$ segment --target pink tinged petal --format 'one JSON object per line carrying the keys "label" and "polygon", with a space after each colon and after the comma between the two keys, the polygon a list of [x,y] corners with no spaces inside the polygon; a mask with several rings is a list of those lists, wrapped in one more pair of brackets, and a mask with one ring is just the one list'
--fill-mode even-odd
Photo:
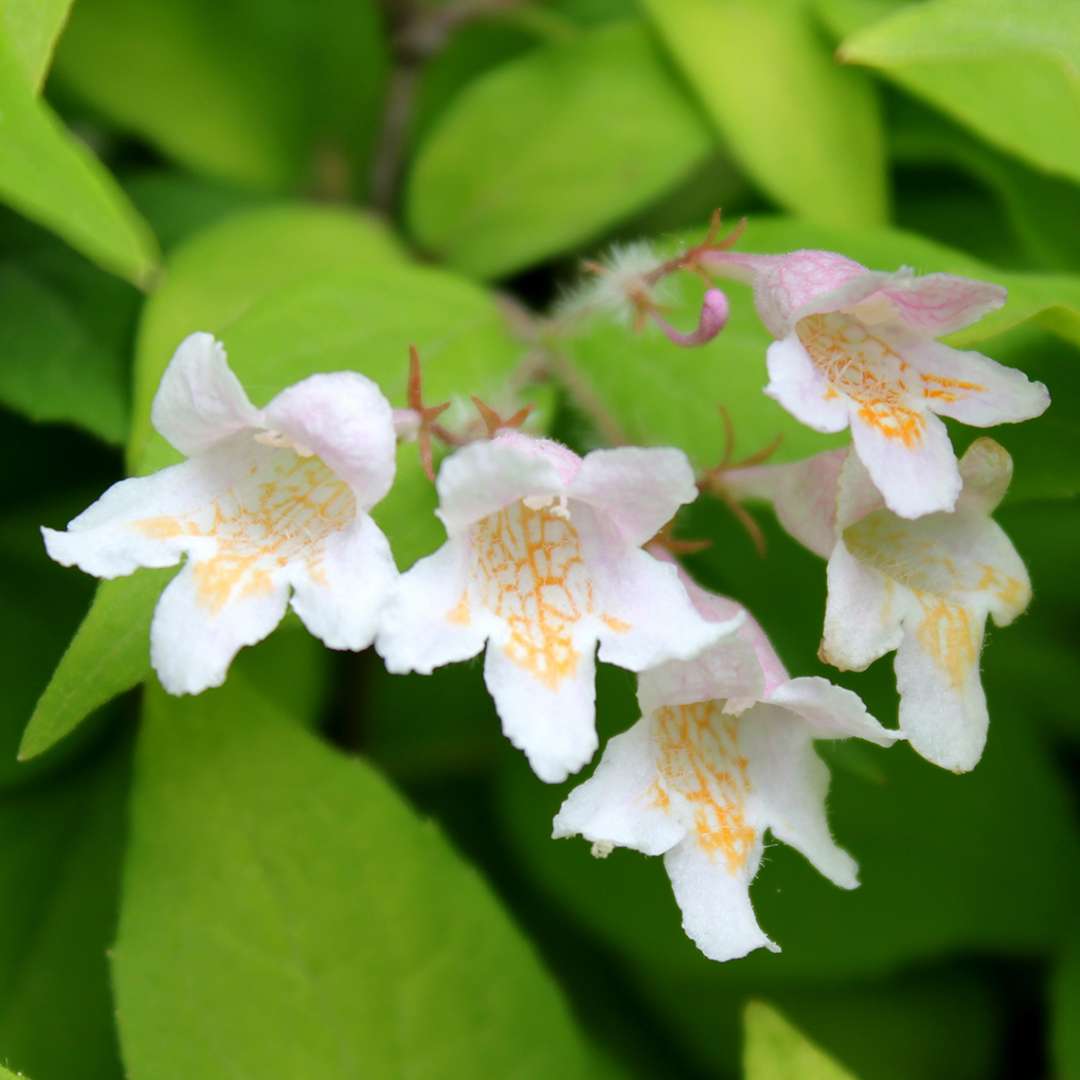
{"label": "pink tinged petal", "polygon": [[850,447],[844,454],[836,488],[836,523],[838,536],[849,527],[873,513],[884,508],[884,501],[865,466],[857,454]]}
{"label": "pink tinged petal", "polygon": [[889,509],[899,516],[910,519],[941,511],[952,511],[963,486],[946,427],[936,416],[901,407],[883,405],[880,410],[865,405],[852,415],[851,426],[855,450]]}
{"label": "pink tinged petal", "polygon": [[687,829],[673,812],[659,781],[652,728],[648,719],[641,719],[626,732],[609,740],[593,777],[572,790],[553,821],[553,837],[557,839],[577,835],[591,842],[633,849],[647,855],[661,855],[680,842]]}
{"label": "pink tinged petal", "polygon": [[911,596],[909,592],[876,570],[866,566],[852,555],[842,540],[830,558],[827,571],[828,590],[823,637],[820,653],[823,660],[841,670],[863,670],[880,657],[897,648],[903,636],[902,621]]}
{"label": "pink tinged petal", "polygon": [[760,814],[776,837],[802,853],[822,874],[839,887],[849,889],[857,887],[857,865],[853,859],[834,842],[828,827],[825,809],[830,778],[828,770],[813,749],[810,732],[800,719],[785,709],[764,703],[743,714],[740,724],[744,749],[748,759],[751,789]]}
{"label": "pink tinged petal", "polygon": [[957,350],[936,342],[927,342],[907,351],[906,355],[918,372],[925,406],[937,413],[976,427],[987,427],[1002,423],[1021,422],[1041,415],[1050,404],[1049,392],[1042,383],[1029,380],[1025,374],[1017,369],[1000,364],[977,352]]}
{"label": "pink tinged petal", "polygon": [[849,404],[846,398],[835,390],[815,365],[795,334],[770,345],[767,352],[767,367],[770,380],[764,391],[796,418],[814,430],[825,433],[839,432],[849,425]]}
{"label": "pink tinged petal", "polygon": [[168,585],[160,598],[151,623],[150,643],[151,661],[164,688],[172,694],[196,694],[222,684],[232,659],[241,648],[262,640],[277,626],[286,610],[289,591],[284,581],[266,580],[260,588],[241,592],[231,597],[218,610],[209,609],[199,577],[199,563],[191,561]]}
{"label": "pink tinged petal", "polygon": [[661,330],[674,344],[684,347],[695,347],[708,343],[723,329],[727,322],[730,312],[729,302],[725,294],[719,289],[709,288],[704,295],[698,326],[692,331],[683,333],[677,330],[661,316],[654,312],[652,316],[654,321]]}
{"label": "pink tinged petal", "polygon": [[154,427],[178,450],[188,456],[202,453],[218,443],[242,431],[259,426],[259,414],[249,400],[239,381],[228,366],[224,347],[208,333],[193,333],[181,343],[163,375],[153,402],[151,416]]}
{"label": "pink tinged petal", "polygon": [[752,645],[741,637],[742,629],[738,633],[725,638],[703,651],[699,657],[689,661],[669,661],[643,671],[639,677],[638,698],[642,710],[646,715],[663,706],[688,705],[703,701],[733,699],[737,701],[759,700],[764,692],[764,683],[761,669]]}
{"label": "pink tinged petal", "polygon": [[989,720],[985,696],[979,678],[979,656],[982,646],[984,617],[957,605],[938,600],[928,605],[918,619],[913,619],[896,653],[895,668],[900,699],[900,727],[916,752],[933,763],[956,772],[969,771],[978,763],[985,745]]}
{"label": "pink tinged petal", "polygon": [[757,466],[729,471],[724,474],[724,484],[737,497],[762,499],[772,504],[778,520],[787,533],[814,553],[826,559],[835,544],[837,532],[836,517],[839,476],[848,452],[843,449],[821,453],[805,460],[789,464]]}
{"label": "pink tinged petal", "polygon": [[486,610],[470,604],[468,568],[469,549],[465,540],[449,540],[434,554],[420,560],[398,579],[391,598],[381,616],[375,643],[376,650],[383,659],[388,671],[394,674],[414,672],[429,674],[438,666],[471,658],[481,651],[493,624]]}
{"label": "pink tinged petal", "polygon": [[907,326],[920,331],[929,337],[940,337],[970,325],[986,314],[1003,306],[1007,297],[1007,290],[1002,286],[942,273],[935,273],[916,277],[903,274],[894,275],[881,291],[888,299]]}
{"label": "pink tinged petal", "polygon": [[886,729],[870,714],[859,696],[820,677],[797,677],[778,687],[768,698],[768,703],[797,715],[814,738],[841,739],[851,737],[861,738],[883,746],[889,746],[903,736],[898,732]]}
{"label": "pink tinged petal", "polygon": [[302,453],[315,453],[353,492],[360,510],[367,510],[381,500],[389,490],[394,477],[396,441],[392,408],[374,382],[355,371],[313,375],[280,392],[263,411],[264,422],[273,432],[281,434]]}
{"label": "pink tinged petal", "polygon": [[553,682],[544,681],[522,666],[511,653],[512,644],[501,645],[493,639],[488,645],[484,668],[485,683],[494,700],[504,733],[514,746],[524,751],[533,770],[540,779],[549,783],[561,782],[588,762],[598,746],[594,720],[595,706],[595,665],[592,648],[578,653],[574,673]]}
{"label": "pink tinged petal", "polygon": [[479,520],[524,497],[563,494],[566,486],[563,476],[566,465],[549,447],[546,441],[519,435],[513,439],[501,435],[494,439],[474,442],[457,451],[443,462],[438,475],[437,486],[440,503],[439,515],[451,536],[457,535]]}
{"label": "pink tinged petal", "polygon": [[664,861],[682,917],[683,929],[705,956],[712,960],[723,961],[739,958],[760,947],[779,953],[779,947],[766,936],[758,925],[750,900],[749,885],[760,861],[761,843],[757,843],[753,858],[741,867],[731,871],[723,858],[702,849],[694,837],[688,837],[665,854]]}
{"label": "pink tinged petal", "polygon": [[970,510],[987,516],[999,505],[1007,491],[1013,474],[1013,463],[1010,455],[999,443],[988,437],[980,437],[971,444],[960,459],[959,468],[963,482],[963,489],[957,505],[957,510]]}
{"label": "pink tinged petal", "polygon": [[291,605],[309,631],[333,649],[362,650],[371,644],[384,608],[391,595],[398,574],[386,537],[368,515],[362,514],[346,528],[332,533],[316,553],[289,566],[288,577],[294,588]]}
{"label": "pink tinged petal", "polygon": [[621,544],[638,547],[651,540],[682,506],[695,500],[698,492],[692,468],[685,454],[680,449],[621,447],[593,451],[584,458],[580,470],[568,486],[567,493],[572,500],[588,504],[614,522],[619,528]]}

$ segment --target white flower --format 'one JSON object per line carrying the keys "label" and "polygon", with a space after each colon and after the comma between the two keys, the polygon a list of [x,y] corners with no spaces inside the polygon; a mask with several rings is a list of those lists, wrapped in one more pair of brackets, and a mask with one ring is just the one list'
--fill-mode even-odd
{"label": "white flower", "polygon": [[[801,852],[829,879],[844,889],[857,886],[857,864],[832,840],[824,813],[829,773],[812,746],[813,739],[859,737],[887,746],[899,736],[879,726],[855,694],[816,677],[790,679],[758,624],[747,618],[737,636],[726,638],[689,662],[669,662],[639,676],[639,697],[643,716],[630,730],[610,740],[593,777],[572,791],[554,820],[553,836],[583,835],[600,854],[616,845],[663,857],[688,935],[711,960],[735,959],[761,946],[779,951],[757,924],[748,891],[762,858],[765,829]],[[690,585],[694,604],[708,617],[727,620],[739,608],[732,602]]]}
{"label": "white flower", "polygon": [[375,643],[390,672],[431,672],[435,667],[477,655],[488,641],[484,675],[508,738],[525,752],[538,777],[556,783],[588,761],[597,746],[594,722],[594,649],[599,641],[599,659],[638,671],[674,657],[689,658],[736,626],[710,624],[695,613],[674,569],[639,549],[697,492],[688,459],[678,450],[626,448],[593,451],[583,459],[556,443],[505,430],[492,439],[469,444],[444,461],[438,477],[439,513],[449,536],[443,547],[402,576]]}
{"label": "white flower", "polygon": [[918,753],[934,763],[958,772],[972,769],[981,757],[989,722],[986,702],[978,671],[987,615],[1004,627],[1025,610],[1032,595],[1027,571],[1010,540],[990,516],[1007,489],[1012,470],[1011,458],[999,444],[986,437],[975,440],[958,464],[963,486],[954,513],[937,513],[909,522],[886,509],[858,457],[845,451],[829,452],[792,465],[766,466],[729,473],[725,479],[731,491],[772,499],[781,523],[798,541],[828,560],[828,595],[821,656],[841,670],[862,670],[879,657],[896,649],[895,667],[900,698],[900,727]]}
{"label": "white flower", "polygon": [[942,415],[979,428],[1040,416],[1050,403],[1046,388],[1015,369],[997,363],[978,353],[953,349],[934,339],[967,326],[1004,303],[1006,291],[1000,286],[944,274],[916,276],[906,269],[893,274],[871,271],[845,257],[827,251],[798,251],[783,255],[757,255],[725,251],[711,253],[702,261],[712,270],[752,281],[758,312],[776,341],[768,348],[769,394],[800,421],[821,432],[839,432],[850,425],[854,447],[890,510],[906,519],[954,508],[962,483]]}
{"label": "white flower", "polygon": [[335,649],[361,649],[371,643],[380,610],[397,575],[387,541],[366,512],[389,491],[395,468],[395,437],[392,410],[374,382],[352,372],[314,375],[279,393],[264,409],[255,409],[227,364],[224,349],[209,334],[195,333],[180,345],[161,381],[151,412],[156,429],[189,460],[147,476],[120,481],[61,532],[42,529],[50,557],[104,579],[127,575],[139,567],[175,566],[186,553],[187,564],[162,593],[151,626],[151,659],[164,687],[172,693],[195,693],[222,683],[235,652],[264,638],[280,621],[289,602],[312,633]]}

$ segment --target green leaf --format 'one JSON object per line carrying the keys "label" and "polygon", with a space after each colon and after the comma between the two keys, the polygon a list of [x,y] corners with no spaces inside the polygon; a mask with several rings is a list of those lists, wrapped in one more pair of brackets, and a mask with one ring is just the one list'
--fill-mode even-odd
{"label": "green leaf", "polygon": [[5,1062],[40,1080],[119,1080],[123,1073],[118,1059],[106,955],[115,927],[130,761],[130,740],[125,736],[48,784],[3,795],[0,804],[0,946],[0,1044]]}
{"label": "green leaf", "polygon": [[101,162],[83,145],[65,130],[46,104],[37,99],[5,36],[0,35],[0,198],[31,219],[60,234],[67,242],[103,267],[137,283],[144,283],[154,268],[157,254],[152,236]]}
{"label": "green leaf", "polygon": [[79,0],[58,51],[55,71],[62,85],[126,128],[143,136],[169,156],[196,171],[262,190],[282,191],[308,184],[337,196],[365,186],[387,65],[380,18],[373,0],[331,0],[313,6],[298,0],[157,0]]}
{"label": "green leaf", "polygon": [[195,700],[170,698],[151,688],[137,758],[123,905],[113,964],[123,1056],[132,1080],[218,1076],[224,1055],[233,1074],[251,1077],[517,1075],[584,1076],[586,1055],[561,996],[533,952],[474,871],[362,761],[346,759],[297,726],[249,681],[235,675],[225,687]]}
{"label": "green leaf", "polygon": [[744,1080],[830,1080],[854,1080],[853,1075],[832,1060],[775,1010],[764,1002],[755,1001],[748,1004],[744,1012],[745,1038],[744,1059]]}
{"label": "green leaf", "polygon": [[669,74],[644,28],[636,22],[624,22],[586,31],[568,43],[538,49],[475,80],[459,96],[421,148],[409,180],[406,201],[407,221],[418,243],[452,265],[478,276],[497,277],[572,248],[619,221],[674,185],[708,154],[711,139],[705,126]]}
{"label": "green leaf", "polygon": [[1060,1080],[1080,1080],[1080,982],[1080,923],[1078,923],[1067,942],[1061,956],[1051,986],[1052,1023],[1051,1032],[1051,1044],[1055,1068],[1054,1075]]}
{"label": "green leaf", "polygon": [[1080,180],[1080,10],[1075,5],[1046,0],[931,0],[899,10],[844,41],[839,52],[845,61],[874,67],[909,91],[964,123],[990,142],[1045,170]]}
{"label": "green leaf", "polygon": [[883,129],[874,86],[865,75],[837,66],[816,25],[807,0],[647,0],[646,7],[662,36],[734,154],[761,188],[780,204],[811,220],[838,225],[869,225],[883,222],[886,215],[886,173]]}
{"label": "green leaf", "polygon": [[124,357],[100,342],[80,320],[64,295],[17,264],[0,261],[0,355],[4,357],[0,372],[0,401],[36,421],[63,421],[77,424],[115,446],[125,443],[128,421],[128,373]]}
{"label": "green leaf", "polygon": [[0,38],[9,42],[13,53],[31,88],[36,91],[40,90],[50,63],[56,42],[67,19],[72,0],[6,0],[0,8]]}

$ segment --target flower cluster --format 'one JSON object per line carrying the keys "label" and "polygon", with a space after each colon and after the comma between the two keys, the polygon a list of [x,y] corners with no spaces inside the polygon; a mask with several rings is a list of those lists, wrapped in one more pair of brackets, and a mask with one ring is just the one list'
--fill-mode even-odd
{"label": "flower cluster", "polygon": [[[505,422],[479,402],[487,436],[458,440],[436,421],[444,407],[423,405],[414,355],[408,409],[395,412],[374,382],[353,371],[311,376],[257,409],[229,368],[222,345],[203,332],[184,340],[164,375],[153,405],[154,426],[187,460],[116,484],[63,531],[42,530],[51,557],[105,579],[187,561],[160,597],[151,628],[151,657],[161,682],[172,693],[196,693],[222,683],[236,651],[270,634],[290,604],[309,630],[332,648],[358,650],[373,644],[390,673],[423,672],[485,652],[484,678],[506,734],[543,781],[560,782],[589,762],[596,751],[595,658],[637,672],[641,719],[607,744],[594,775],[571,792],[554,820],[554,836],[582,835],[602,857],[616,845],[663,857],[687,932],[707,956],[723,961],[773,944],[756,922],[748,894],[770,829],[842,888],[856,886],[856,863],[834,842],[825,817],[828,771],[812,746],[815,739],[860,738],[884,746],[902,738],[933,763],[961,772],[978,763],[989,721],[978,670],[986,617],[1003,626],[1023,612],[1032,592],[1022,561],[990,515],[1008,488],[1012,462],[997,442],[979,438],[957,462],[940,415],[980,427],[1037,416],[1048,406],[1047,391],[1017,371],[936,341],[1004,302],[1002,288],[941,274],[877,273],[828,251],[757,256],[733,251],[711,233],[705,244],[665,264],[641,246],[592,267],[597,279],[581,297],[603,311],[625,309],[688,348],[715,337],[727,320],[727,298],[710,285],[698,329],[683,334],[665,322],[657,296],[666,274],[686,270],[750,281],[759,315],[776,340],[768,351],[769,394],[801,421],[820,431],[852,430],[852,446],[791,464],[735,466],[722,476],[729,496],[770,501],[788,533],[829,562],[821,658],[841,670],[859,670],[893,650],[900,701],[900,728],[882,728],[855,694],[820,677],[790,677],[760,626],[742,606],[692,583],[657,537],[701,486],[680,449],[620,446],[580,456],[561,444],[519,431],[524,411]],[[416,439],[430,475],[432,436],[454,445],[435,480],[446,543],[402,574],[370,512],[393,485],[397,439]]]}

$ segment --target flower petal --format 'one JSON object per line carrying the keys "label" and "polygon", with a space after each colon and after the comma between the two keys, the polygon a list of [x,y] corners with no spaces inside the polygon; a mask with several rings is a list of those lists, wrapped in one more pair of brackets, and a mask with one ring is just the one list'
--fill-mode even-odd
{"label": "flower petal", "polygon": [[318,557],[290,565],[288,575],[294,589],[291,605],[310,632],[334,649],[362,650],[372,643],[383,608],[390,597],[398,575],[387,539],[368,515],[362,513],[351,525],[328,536]]}
{"label": "flower petal", "polygon": [[501,437],[467,444],[442,462],[437,481],[440,506],[438,513],[451,536],[457,535],[473,523],[526,496],[557,495],[564,492],[566,485],[553,455],[545,452],[543,441],[522,436],[513,439]]}
{"label": "flower petal", "polygon": [[978,763],[985,744],[989,719],[985,697],[979,677],[979,658],[983,636],[983,618],[959,606],[942,602],[928,609],[921,622],[906,632],[896,653],[895,668],[900,699],[899,725],[915,750],[928,761],[956,772],[968,771]]}
{"label": "flower petal", "polygon": [[687,829],[672,815],[670,803],[659,788],[652,727],[647,719],[641,719],[627,731],[609,740],[600,762],[591,778],[573,789],[563,803],[553,822],[553,838],[579,835],[594,843],[604,843],[635,850],[647,855],[661,855],[683,839]]}
{"label": "flower petal", "polygon": [[754,706],[739,719],[742,745],[749,762],[749,773],[753,797],[774,835],[799,851],[824,875],[837,886],[850,889],[857,886],[857,867],[853,859],[834,842],[828,827],[825,808],[830,779],[828,769],[813,749],[809,729],[792,713],[769,704]]}
{"label": "flower petal", "polygon": [[929,337],[940,337],[970,325],[987,313],[1001,307],[1006,300],[1007,290],[1002,286],[943,273],[935,273],[919,276],[902,272],[891,276],[881,290],[897,311],[907,326],[920,330]]}
{"label": "flower petal", "polygon": [[1041,415],[1051,403],[1045,384],[1031,380],[1020,370],[999,363],[977,352],[956,350],[938,342],[925,342],[906,351],[905,356],[919,372],[926,407],[939,414],[976,427],[987,427],[1002,423],[1021,422]]}
{"label": "flower petal", "polygon": [[803,676],[792,679],[777,688],[768,698],[768,702],[798,715],[815,738],[862,738],[882,746],[888,746],[903,736],[898,732],[886,729],[870,714],[859,696],[820,677]]}
{"label": "flower petal", "polygon": [[766,936],[759,927],[750,902],[749,885],[760,861],[760,841],[754,858],[735,871],[730,871],[723,859],[705,852],[691,835],[665,854],[664,861],[682,917],[682,925],[687,934],[708,958],[719,961],[739,958],[760,947],[779,953],[779,947]]}
{"label": "flower petal", "polygon": [[504,733],[513,745],[524,751],[536,775],[545,782],[558,783],[587,763],[597,748],[598,742],[595,727],[595,663],[592,649],[580,649],[575,672],[551,684],[544,683],[514,661],[502,645],[492,640],[487,649],[484,670],[485,683],[494,700]]}
{"label": "flower petal", "polygon": [[875,660],[899,646],[903,634],[902,623],[906,591],[878,571],[864,565],[851,554],[842,540],[836,547],[828,563],[827,575],[828,589],[821,655],[822,659],[841,670],[862,671]]}
{"label": "flower petal", "polygon": [[796,335],[792,335],[770,345],[767,352],[767,367],[770,380],[764,391],[798,420],[817,431],[825,433],[834,433],[843,430],[849,424],[849,411],[846,399],[835,391],[814,364]]}
{"label": "flower petal", "polygon": [[398,579],[391,598],[380,619],[375,645],[389,672],[396,674],[415,672],[429,674],[438,666],[470,658],[482,650],[492,624],[484,609],[472,610],[468,600],[467,546],[464,540],[448,540],[438,551],[420,560]]}
{"label": "flower petal", "polygon": [[905,410],[899,418],[892,412],[880,413],[867,405],[852,414],[851,425],[855,449],[889,508],[897,515],[909,519],[940,511],[951,511],[955,505],[963,484],[945,425],[934,415]]}
{"label": "flower petal", "polygon": [[234,596],[218,610],[211,610],[201,597],[197,582],[197,562],[187,564],[165,589],[157,605],[151,625],[150,643],[152,663],[164,688],[172,694],[196,694],[223,683],[230,663],[240,648],[261,641],[277,626],[286,610],[289,591],[284,581],[269,581],[264,588]]}
{"label": "flower petal", "polygon": [[999,443],[988,437],[980,437],[971,444],[960,459],[959,468],[964,485],[957,507],[958,511],[968,509],[983,514],[990,514],[1000,503],[1007,491],[1013,474],[1013,463],[1010,455]]}
{"label": "flower petal", "polygon": [[643,670],[638,680],[638,699],[643,712],[648,715],[655,709],[665,705],[677,706],[712,700],[758,700],[764,692],[763,675],[758,657],[751,643],[744,638],[741,627],[737,634],[729,635],[703,651],[698,657],[688,661],[671,661]]}
{"label": "flower petal", "polygon": [[163,375],[153,402],[151,415],[153,426],[178,450],[189,457],[200,453],[241,431],[259,426],[259,416],[239,381],[228,366],[224,347],[208,333],[200,332],[189,335],[179,346]]}
{"label": "flower petal", "polygon": [[361,510],[369,509],[383,498],[391,487],[395,470],[396,440],[392,409],[376,384],[355,371],[312,375],[281,392],[269,403],[263,413],[264,421],[271,429],[284,435],[303,452],[308,451],[318,455],[332,471],[352,489]]}
{"label": "flower petal", "polygon": [[567,489],[568,496],[597,508],[616,522],[623,535],[623,541],[635,547],[645,544],[674,516],[680,506],[694,501],[698,494],[693,471],[684,452],[673,448],[620,447],[593,451],[585,457],[579,471]]}

